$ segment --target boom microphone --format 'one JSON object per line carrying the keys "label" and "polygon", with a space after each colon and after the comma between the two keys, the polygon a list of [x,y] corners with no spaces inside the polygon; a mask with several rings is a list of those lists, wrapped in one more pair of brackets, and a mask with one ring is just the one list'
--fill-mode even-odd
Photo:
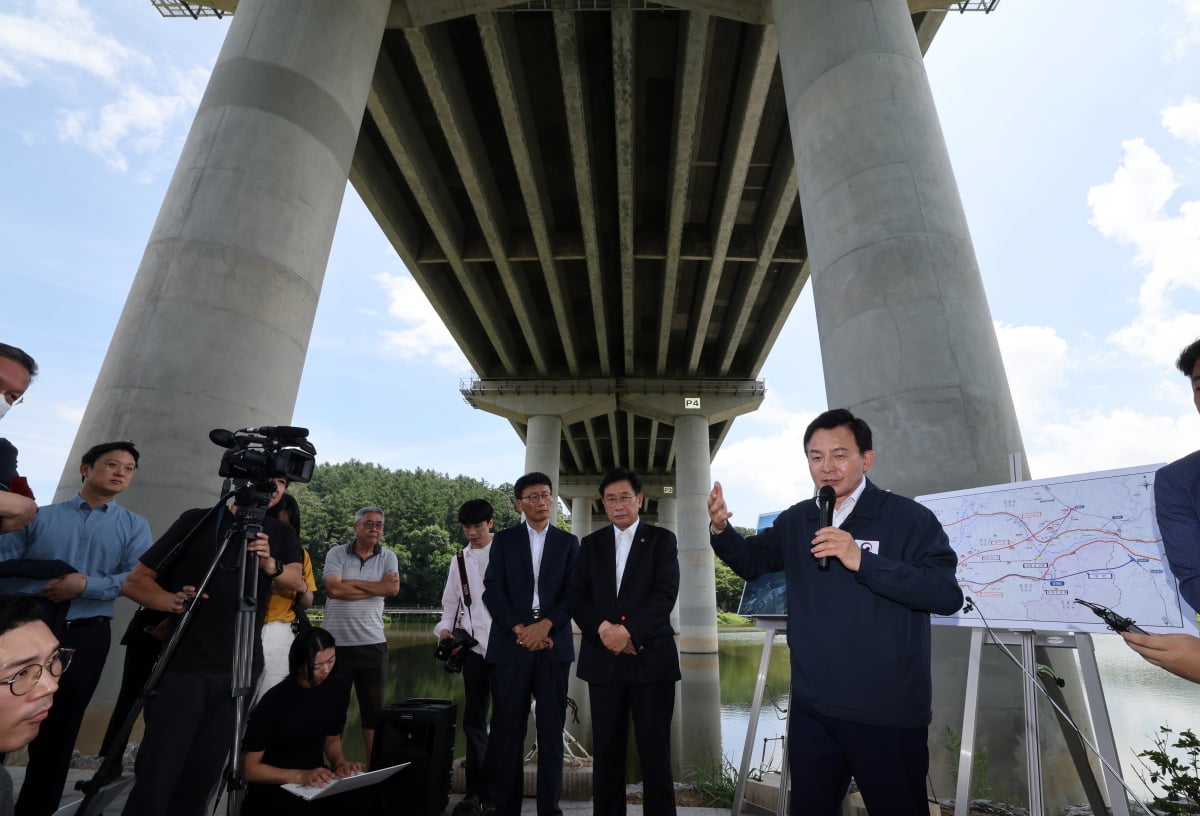
{"label": "boom microphone", "polygon": [[[817,501],[820,514],[819,528],[833,526],[834,505],[836,501],[836,491],[831,485],[825,485],[820,489]],[[829,556],[822,556],[818,559],[818,570],[823,571],[829,570]]]}
{"label": "boom microphone", "polygon": [[244,433],[251,433],[271,437],[278,439],[297,439],[307,437],[309,433],[309,428],[290,426],[263,426],[261,427],[251,428],[245,429]]}

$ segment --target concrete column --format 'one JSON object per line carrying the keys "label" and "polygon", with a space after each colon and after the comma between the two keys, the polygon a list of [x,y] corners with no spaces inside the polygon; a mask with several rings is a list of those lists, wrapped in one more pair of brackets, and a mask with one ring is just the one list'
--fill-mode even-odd
{"label": "concrete column", "polygon": [[658,501],[658,525],[677,533],[678,535],[678,526],[676,502],[675,498],[660,498]]}
{"label": "concrete column", "polygon": [[[186,508],[215,501],[221,450],[208,441],[209,430],[290,423],[317,302],[390,2],[386,0],[242,0],[209,80],[70,453],[55,499],[66,499],[79,488],[78,461],[91,444],[117,439],[134,439],[142,452],[140,475],[120,502],[146,517],[158,535]],[[79,748],[94,752],[114,701],[121,668],[121,659],[110,659],[83,727]],[[133,605],[121,601],[113,631],[121,631]]]}
{"label": "concrete column", "polygon": [[559,416],[538,415],[529,417],[526,443],[525,472],[542,472],[553,480],[556,497],[558,492],[562,425],[562,420]]}
{"label": "concrete column", "polygon": [[867,419],[876,433],[878,458],[872,476],[882,486],[909,496],[1009,481],[1007,455],[1023,448],[978,267],[906,0],[772,0],[799,184],[829,405],[848,408]]}
{"label": "concrete column", "polygon": [[78,457],[91,443],[132,438],[143,452],[140,475],[122,502],[148,518],[159,533],[184,509],[214,498],[220,452],[208,439],[210,429],[290,423],[320,290],[390,3],[386,0],[241,0],[203,96],[67,462],[56,498],[63,499],[78,489]]}
{"label": "concrete column", "polygon": [[679,604],[679,645],[682,653],[716,653],[717,645],[714,557],[709,541],[707,503],[707,495],[711,487],[708,431],[709,421],[703,416],[690,415],[678,417],[675,422],[677,514],[677,531],[681,577],[681,594]]}
{"label": "concrete column", "polygon": [[[675,498],[659,498],[658,503],[658,525],[678,534],[678,527],[676,503]],[[680,595],[671,614],[671,622],[673,629],[676,633],[680,633],[680,600],[688,591],[681,581]],[[714,602],[715,600],[715,581],[714,583]]]}
{"label": "concrete column", "polygon": [[582,496],[575,496],[571,499],[572,517],[572,532],[581,540],[593,530],[591,504],[591,498]]}

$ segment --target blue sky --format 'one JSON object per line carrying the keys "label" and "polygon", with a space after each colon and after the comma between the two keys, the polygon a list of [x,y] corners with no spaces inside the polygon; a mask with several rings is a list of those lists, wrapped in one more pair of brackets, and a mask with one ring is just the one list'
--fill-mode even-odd
{"label": "blue sky", "polygon": [[[1200,331],[1200,0],[1142,3],[1037,3],[1003,0],[994,14],[950,14],[926,60],[973,237],[1035,479],[1171,460],[1200,446],[1200,422],[1172,359]],[[25,402],[5,417],[1,431],[21,447],[21,466],[43,503],[51,497],[228,21],[161,18],[146,0],[6,0],[0,14],[0,273],[5,303],[0,339],[29,350],[43,367]],[[348,187],[293,421],[309,427],[321,461],[361,460],[475,476],[498,485],[521,474],[524,448],[505,421],[466,406],[457,389],[471,371],[355,193]],[[741,522],[810,494],[807,474],[796,467],[803,427],[825,404],[811,297],[805,292],[763,371],[769,394],[759,412],[737,420],[712,468]],[[153,478],[154,453],[147,450],[141,478]]]}

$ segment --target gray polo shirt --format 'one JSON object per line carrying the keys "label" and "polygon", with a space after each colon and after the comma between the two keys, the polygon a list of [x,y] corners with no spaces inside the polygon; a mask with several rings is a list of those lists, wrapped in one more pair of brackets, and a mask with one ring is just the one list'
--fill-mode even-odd
{"label": "gray polo shirt", "polygon": [[[338,646],[352,646],[377,644],[386,642],[382,617],[385,599],[379,596],[360,600],[350,601],[329,598],[326,603],[323,627],[332,634]],[[399,572],[396,554],[378,544],[369,558],[361,559],[355,551],[354,541],[329,551],[325,560],[323,576],[338,575],[344,580],[356,579],[381,582],[387,572]]]}

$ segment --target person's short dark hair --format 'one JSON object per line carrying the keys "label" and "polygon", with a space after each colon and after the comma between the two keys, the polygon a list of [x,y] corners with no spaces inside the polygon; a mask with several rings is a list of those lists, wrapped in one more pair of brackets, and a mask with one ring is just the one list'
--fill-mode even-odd
{"label": "person's short dark hair", "polygon": [[290,676],[296,676],[302,668],[305,673],[305,678],[311,686],[314,681],[314,665],[316,656],[320,651],[335,647],[335,641],[333,635],[321,627],[312,627],[305,631],[300,632],[293,641],[289,650],[288,664]]}
{"label": "person's short dark hair", "polygon": [[0,636],[28,623],[43,620],[43,606],[35,596],[23,595],[0,595]]}
{"label": "person's short dark hair", "polygon": [[514,486],[514,494],[517,499],[520,499],[526,488],[533,486],[544,485],[553,493],[553,484],[549,476],[541,472],[535,472],[525,474],[517,480]]}
{"label": "person's short dark hair", "polygon": [[842,408],[829,410],[819,415],[807,426],[803,439],[804,448],[807,453],[809,441],[817,430],[831,430],[843,426],[849,428],[855,437],[860,453],[864,453],[873,450],[871,429],[865,421],[854,416],[849,410]]}
{"label": "person's short dark hair", "polygon": [[268,515],[278,518],[286,511],[287,517],[286,522],[291,525],[299,537],[301,531],[300,512],[300,508],[296,497],[290,493],[284,492],[279,502],[268,510]]}
{"label": "person's short dark hair", "polygon": [[135,461],[135,468],[140,459],[140,453],[131,441],[115,441],[96,445],[87,450],[81,458],[81,463],[93,467],[101,456],[116,450],[121,450],[131,454]]}
{"label": "person's short dark hair", "polygon": [[1200,337],[1182,350],[1176,364],[1179,370],[1187,377],[1191,378],[1195,369],[1197,361],[1200,360]]}
{"label": "person's short dark hair", "polygon": [[458,511],[458,519],[460,524],[464,525],[476,524],[494,520],[494,507],[485,499],[471,499],[461,505]]}
{"label": "person's short dark hair", "polygon": [[38,374],[38,366],[31,356],[21,349],[4,343],[0,343],[0,357],[10,359],[16,362],[29,372],[31,380]]}
{"label": "person's short dark hair", "polygon": [[628,481],[633,489],[634,494],[638,494],[642,492],[642,487],[640,478],[631,470],[621,467],[617,467],[609,470],[602,479],[599,486],[599,493],[602,498],[607,487],[612,484],[621,481]]}

